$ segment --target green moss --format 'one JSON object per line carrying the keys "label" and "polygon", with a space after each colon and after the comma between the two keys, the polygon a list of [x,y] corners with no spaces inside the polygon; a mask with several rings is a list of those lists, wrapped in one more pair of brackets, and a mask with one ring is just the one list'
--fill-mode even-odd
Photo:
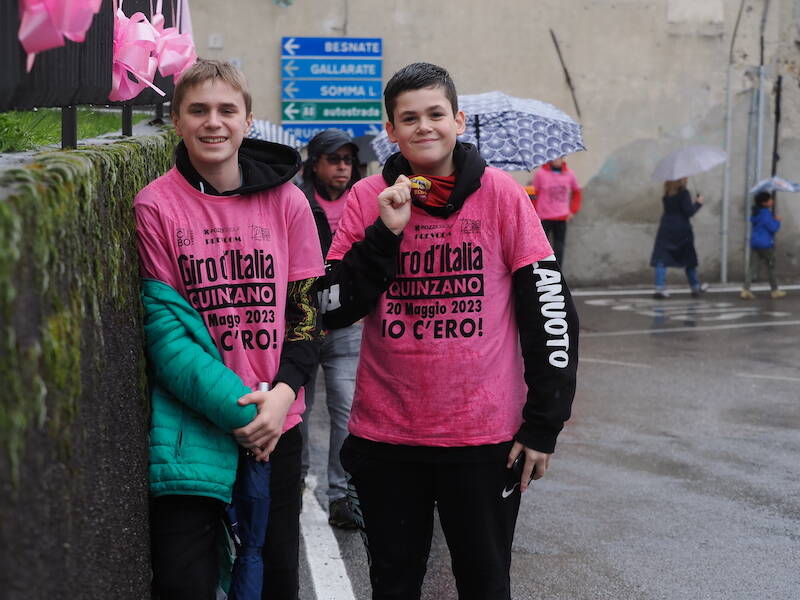
{"label": "green moss", "polygon": [[13,475],[17,474],[26,433],[33,427],[45,429],[56,438],[67,437],[84,391],[83,380],[97,378],[103,354],[103,310],[131,310],[138,315],[138,279],[132,201],[137,191],[170,168],[172,151],[177,139],[170,129],[157,135],[128,139],[113,144],[39,154],[29,166],[0,173],[0,266],[0,390],[0,436],[10,453]]}

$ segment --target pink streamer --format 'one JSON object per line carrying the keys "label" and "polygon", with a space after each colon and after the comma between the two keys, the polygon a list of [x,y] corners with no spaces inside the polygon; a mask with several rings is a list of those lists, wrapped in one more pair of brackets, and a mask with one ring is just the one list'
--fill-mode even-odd
{"label": "pink streamer", "polygon": [[[113,54],[112,89],[108,99],[115,101],[123,101],[132,99],[148,86],[162,96],[166,94],[153,84],[158,62],[153,54],[156,50],[159,33],[141,12],[136,13],[129,18],[124,15],[121,0],[119,6],[115,11]],[[133,81],[129,75],[134,76],[138,81]]]}
{"label": "pink streamer", "polygon": [[27,54],[27,72],[31,71],[37,53],[65,45],[64,38],[77,42],[84,42],[87,29],[91,26],[93,15],[100,11],[101,0],[20,0],[20,8],[21,20],[18,37]]}
{"label": "pink streamer", "polygon": [[[158,34],[157,45],[155,53],[158,60],[158,69],[162,76],[174,75],[176,82],[185,70],[195,63],[197,58],[194,43],[190,34],[181,34],[177,27],[164,28],[165,21],[162,12],[162,0],[158,0],[155,12],[152,17],[152,23]],[[176,21],[175,15],[172,22]]]}

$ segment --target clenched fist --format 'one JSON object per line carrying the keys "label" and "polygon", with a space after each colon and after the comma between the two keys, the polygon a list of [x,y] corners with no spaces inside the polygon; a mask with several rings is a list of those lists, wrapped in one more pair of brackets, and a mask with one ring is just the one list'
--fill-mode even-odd
{"label": "clenched fist", "polygon": [[411,211],[411,183],[407,176],[401,174],[397,179],[394,185],[386,188],[379,194],[378,199],[381,221],[396,235],[400,235],[410,219]]}

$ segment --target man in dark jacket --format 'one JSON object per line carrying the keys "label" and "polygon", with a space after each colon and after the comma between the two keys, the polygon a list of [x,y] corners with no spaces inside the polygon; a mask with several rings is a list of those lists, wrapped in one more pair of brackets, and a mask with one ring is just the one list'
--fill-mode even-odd
{"label": "man in dark jacket", "polygon": [[[362,326],[358,322],[348,327],[331,331],[320,341],[320,364],[325,372],[326,398],[330,419],[330,429],[328,465],[329,524],[347,529],[356,529],[355,517],[346,500],[347,482],[339,457],[342,444],[348,433],[348,423],[355,385],[355,376],[359,355]],[[308,158],[304,164],[302,189],[309,201],[317,226],[324,257],[327,252],[343,212],[348,189],[360,178],[358,171],[357,147],[347,133],[338,129],[328,129],[316,135],[308,144]],[[309,469],[309,420],[314,399],[315,375],[306,386],[306,411],[300,428],[304,439],[302,473],[303,481]]]}

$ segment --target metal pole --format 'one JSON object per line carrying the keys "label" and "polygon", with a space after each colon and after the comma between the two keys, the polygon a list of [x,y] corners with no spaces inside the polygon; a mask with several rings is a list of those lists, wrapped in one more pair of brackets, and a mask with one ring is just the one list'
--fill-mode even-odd
{"label": "metal pole", "polygon": [[739,27],[745,4],[745,0],[741,0],[731,37],[726,78],[726,102],[725,135],[724,143],[727,159],[724,166],[722,207],[720,219],[720,281],[727,284],[728,248],[729,211],[730,203],[730,189],[732,146],[732,76],[734,65],[734,49]]}
{"label": "metal pole", "polygon": [[753,123],[757,110],[757,104],[759,95],[757,90],[753,90],[750,110],[748,116],[747,146],[745,172],[744,209],[745,236],[744,251],[744,266],[743,281],[746,277],[749,269],[751,255],[750,250],[751,223],[749,218],[750,206],[750,195],[749,190],[752,188],[756,181],[755,173],[756,169],[753,158]]}
{"label": "metal pole", "polygon": [[77,106],[67,106],[61,108],[61,143],[62,149],[70,148],[75,149],[77,146],[78,133],[77,135]]}
{"label": "metal pole", "polygon": [[725,121],[724,144],[727,159],[724,166],[723,187],[723,195],[720,220],[720,279],[723,284],[728,282],[728,239],[731,169],[732,143],[732,95],[731,80],[734,67],[732,63],[728,65],[726,80],[726,112]]}
{"label": "metal pole", "polygon": [[132,114],[133,110],[131,105],[124,105],[122,108],[122,136],[132,136],[132,131],[133,121]]}
{"label": "metal pole", "polygon": [[[779,150],[779,133],[781,117],[782,87],[782,75],[778,75],[776,82],[775,92],[774,129],[771,176],[777,175],[777,166],[780,159]],[[777,191],[773,191],[774,202],[773,207],[773,214],[777,214]]]}

